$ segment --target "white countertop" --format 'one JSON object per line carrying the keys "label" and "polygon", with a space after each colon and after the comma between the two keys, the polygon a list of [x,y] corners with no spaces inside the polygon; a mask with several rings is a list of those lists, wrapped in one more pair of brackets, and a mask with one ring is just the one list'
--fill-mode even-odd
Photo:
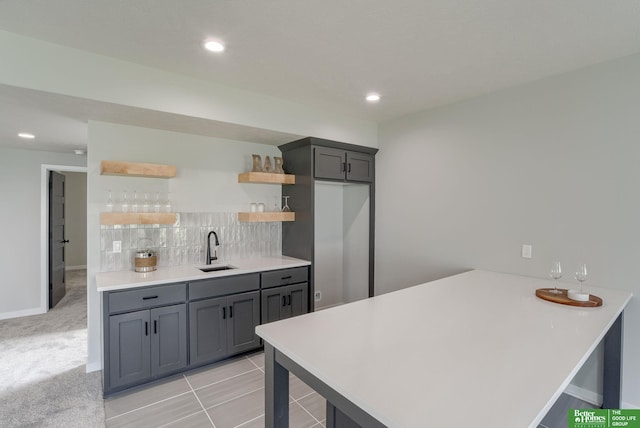
{"label": "white countertop", "polygon": [[[286,256],[276,256],[274,257],[262,257],[246,259],[223,261],[217,261],[209,265],[195,265],[168,267],[160,267],[156,271],[145,273],[139,273],[132,270],[112,272],[101,272],[96,274],[96,284],[98,292],[121,290],[123,289],[176,282],[199,280],[273,270],[307,266],[311,264],[311,262]],[[199,270],[199,268],[216,266],[217,265],[231,265],[237,268],[226,270],[206,273]]]}
{"label": "white countertop", "polygon": [[536,427],[604,336],[631,298],[630,292],[611,289],[584,287],[588,291],[601,297],[605,303],[599,308],[580,308],[548,302],[535,297],[535,289],[553,286],[546,280],[482,271],[472,271],[466,273],[349,304],[257,327],[257,334],[303,368],[388,427]]}

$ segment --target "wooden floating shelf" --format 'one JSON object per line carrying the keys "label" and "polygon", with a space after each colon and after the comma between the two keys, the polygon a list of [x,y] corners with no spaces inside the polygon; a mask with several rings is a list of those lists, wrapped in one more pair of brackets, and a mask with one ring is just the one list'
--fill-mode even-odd
{"label": "wooden floating shelf", "polygon": [[276,222],[295,221],[295,212],[238,212],[238,222]]}
{"label": "wooden floating shelf", "polygon": [[100,225],[107,225],[132,224],[174,224],[177,218],[176,213],[147,213],[113,212],[102,212],[100,218]]}
{"label": "wooden floating shelf", "polygon": [[295,175],[289,174],[284,174],[261,172],[248,172],[244,173],[240,173],[238,176],[238,183],[255,183],[278,184],[295,184]]}
{"label": "wooden floating shelf", "polygon": [[130,162],[116,161],[111,161],[103,160],[101,163],[101,175],[113,175],[139,177],[160,178],[171,178],[176,176],[176,166],[172,165]]}

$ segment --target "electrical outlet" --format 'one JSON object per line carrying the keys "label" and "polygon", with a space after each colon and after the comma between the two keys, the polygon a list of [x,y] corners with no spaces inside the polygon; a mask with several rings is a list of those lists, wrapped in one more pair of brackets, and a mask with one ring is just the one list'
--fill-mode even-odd
{"label": "electrical outlet", "polygon": [[523,244],[522,247],[522,257],[527,259],[531,259],[532,257],[532,245],[528,244]]}
{"label": "electrical outlet", "polygon": [[115,253],[121,253],[122,249],[121,241],[113,241],[113,245],[112,252]]}
{"label": "electrical outlet", "polygon": [[314,300],[317,302],[321,300],[322,296],[321,291],[315,291],[314,296]]}

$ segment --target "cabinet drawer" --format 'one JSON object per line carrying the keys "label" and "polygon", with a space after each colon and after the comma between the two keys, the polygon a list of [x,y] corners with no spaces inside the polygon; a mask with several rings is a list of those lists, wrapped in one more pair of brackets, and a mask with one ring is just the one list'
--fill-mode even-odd
{"label": "cabinet drawer", "polygon": [[299,268],[295,268],[280,270],[270,271],[262,273],[262,288],[268,288],[297,283],[306,282],[308,281],[308,267],[301,267]]}
{"label": "cabinet drawer", "polygon": [[203,280],[189,283],[189,299],[194,300],[244,292],[258,290],[260,287],[260,277],[258,273],[255,274],[241,275]]}
{"label": "cabinet drawer", "polygon": [[125,291],[111,292],[108,295],[109,313],[129,311],[170,304],[184,302],[186,301],[186,284],[175,284],[165,286],[149,287]]}

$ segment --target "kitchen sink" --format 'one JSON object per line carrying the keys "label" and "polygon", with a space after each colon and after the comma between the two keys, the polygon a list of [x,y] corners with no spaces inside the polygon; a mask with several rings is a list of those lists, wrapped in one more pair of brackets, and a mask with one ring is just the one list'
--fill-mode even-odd
{"label": "kitchen sink", "polygon": [[227,270],[236,269],[236,267],[235,266],[227,265],[218,265],[216,266],[211,266],[202,268],[198,268],[203,272],[211,272]]}

